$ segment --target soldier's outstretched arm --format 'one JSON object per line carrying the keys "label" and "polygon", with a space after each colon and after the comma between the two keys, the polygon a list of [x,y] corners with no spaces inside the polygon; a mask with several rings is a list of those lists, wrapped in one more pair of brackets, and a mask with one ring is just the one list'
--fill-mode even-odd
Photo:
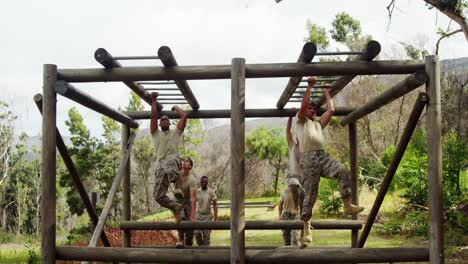
{"label": "soldier's outstretched arm", "polygon": [[329,84],[327,84],[324,93],[325,93],[326,103],[326,111],[322,116],[320,120],[320,125],[321,123],[322,128],[324,128],[327,126],[333,115],[335,110],[334,107],[333,101],[331,98],[330,89],[331,89]]}
{"label": "soldier's outstretched arm", "polygon": [[184,131],[187,122],[187,118],[186,114],[184,110],[178,106],[173,106],[172,109],[172,111],[176,111],[179,115],[179,120],[177,126],[180,131]]}
{"label": "soldier's outstretched arm", "polygon": [[310,98],[311,90],[316,81],[316,77],[314,76],[312,76],[308,78],[308,84],[305,92],[304,93],[303,98],[302,96],[301,106],[299,110],[298,115],[299,120],[303,121],[305,118],[306,111],[310,102]]}

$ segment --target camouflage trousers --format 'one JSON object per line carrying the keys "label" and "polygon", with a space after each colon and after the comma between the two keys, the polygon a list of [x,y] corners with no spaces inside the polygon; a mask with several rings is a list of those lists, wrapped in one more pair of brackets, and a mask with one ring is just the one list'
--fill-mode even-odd
{"label": "camouflage trousers", "polygon": [[[181,213],[181,220],[184,221],[188,221],[190,220],[191,212],[191,200],[185,198],[177,199],[177,201],[183,205],[183,209]],[[191,246],[193,245],[193,241],[194,231],[192,230],[182,231],[178,230],[178,236],[181,241],[184,241],[185,246]]]}
{"label": "camouflage trousers", "polygon": [[[210,244],[210,240],[211,230],[195,230],[195,238],[198,245],[199,246],[209,246]],[[196,220],[201,222],[204,221],[211,221],[212,217],[211,213],[209,214],[201,214],[197,213],[197,215]]]}
{"label": "camouflage trousers", "polygon": [[[284,229],[282,232],[284,244],[286,246],[295,246],[299,245],[299,234],[298,230]],[[298,215],[290,212],[282,212],[280,220],[298,220]]]}
{"label": "camouflage trousers", "polygon": [[330,179],[338,179],[341,198],[345,199],[351,196],[350,181],[350,174],[348,169],[339,161],[330,157],[327,153],[322,150],[318,151],[312,151],[300,154],[300,166],[302,171],[301,180],[301,184],[305,191],[305,195],[302,207],[301,220],[307,221],[311,219],[314,205],[315,204],[318,192],[320,177],[324,177]]}
{"label": "camouflage trousers", "polygon": [[155,185],[153,195],[155,199],[160,205],[169,209],[174,210],[180,203],[168,197],[167,194],[168,189],[171,182],[175,182],[178,180],[181,167],[181,160],[177,157],[169,157],[159,161],[156,167],[155,174]]}

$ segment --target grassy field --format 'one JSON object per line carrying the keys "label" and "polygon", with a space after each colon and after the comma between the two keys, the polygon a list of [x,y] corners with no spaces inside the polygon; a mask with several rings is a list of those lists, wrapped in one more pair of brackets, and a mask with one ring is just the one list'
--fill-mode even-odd
{"label": "grassy field", "polygon": [[[37,260],[39,255],[39,243],[28,242],[24,243],[19,242],[17,243],[3,243],[0,247],[0,263],[28,263],[29,259]],[[350,246],[351,240],[351,232],[348,230],[318,230],[312,231],[313,241],[312,246],[329,245]],[[246,230],[246,246],[283,246],[281,231],[279,230]],[[415,246],[428,245],[424,241],[412,240],[407,240],[397,236],[388,237],[380,235],[374,231],[370,233],[366,246],[371,247],[388,247]],[[265,208],[245,208],[245,220],[277,220],[278,216],[277,206],[274,210],[269,211]],[[212,231],[212,246],[230,245],[230,230]],[[396,195],[386,197],[381,210],[382,213],[394,212],[401,203]],[[360,196],[361,204],[366,207],[364,214],[368,214],[376,193],[363,189]],[[153,221],[171,219],[171,211],[163,211],[143,217],[139,220],[144,221]],[[263,201],[271,201],[278,202],[278,197],[261,197],[263,198],[246,199],[246,202]],[[229,216],[230,212],[230,208],[219,208],[219,216]],[[313,219],[330,219],[315,213]]]}
{"label": "grassy field", "polygon": [[[313,241],[312,245],[331,245],[350,246],[351,240],[351,230],[312,230]],[[283,246],[281,230],[246,230],[246,246]],[[394,237],[381,236],[374,231],[370,233],[366,246],[371,247],[389,247],[412,246],[420,245],[421,241],[408,241],[396,236]],[[245,208],[245,220],[277,220],[279,215],[276,207],[272,212],[264,208]],[[212,232],[212,246],[226,246],[230,245],[230,230],[216,230]],[[381,211],[383,213],[391,212],[397,210],[396,206],[400,205],[398,196],[390,196],[384,202]],[[368,213],[375,197],[375,193],[365,190],[361,190],[361,204],[366,207],[364,214]],[[172,214],[168,211],[164,211],[144,217],[140,220],[145,221],[152,221],[170,218]],[[278,202],[278,197],[262,197],[260,198],[246,199],[246,202],[271,201]],[[219,208],[219,216],[229,216],[230,212],[230,208]],[[315,213],[313,220],[324,219],[332,220],[334,218],[328,218]],[[230,202],[227,200],[223,200],[219,202]]]}

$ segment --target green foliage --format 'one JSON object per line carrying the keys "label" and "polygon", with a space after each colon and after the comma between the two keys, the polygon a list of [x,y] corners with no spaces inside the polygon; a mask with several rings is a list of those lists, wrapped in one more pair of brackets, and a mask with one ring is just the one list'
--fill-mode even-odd
{"label": "green foliage", "polygon": [[200,163],[200,156],[196,150],[197,146],[203,142],[205,137],[203,129],[201,123],[201,119],[187,119],[187,125],[184,131],[182,138],[182,142],[179,148],[179,152],[181,157],[191,157],[194,162]]}
{"label": "green foliage", "polygon": [[136,93],[132,91],[130,94],[130,99],[128,104],[127,107],[124,108],[126,112],[127,111],[143,111],[144,109],[144,105],[142,104],[142,100]]}
{"label": "green foliage", "polygon": [[66,244],[69,245],[73,245],[78,242],[82,241],[84,239],[89,239],[89,238],[91,235],[91,227],[89,223],[87,224],[81,225],[74,228],[70,230],[69,234],[68,234],[66,240],[67,238]]}
{"label": "green foliage", "polygon": [[[152,197],[150,194],[150,186],[149,179],[153,174],[151,170],[154,161],[156,157],[152,143],[151,136],[147,135],[136,139],[132,150],[132,156],[134,163],[132,163],[132,167],[135,174],[140,180],[139,184],[143,184],[144,195],[143,199],[145,203],[145,208],[144,212],[149,214],[150,210],[150,200]],[[132,188],[132,191],[135,192],[136,188]]]}
{"label": "green foliage", "polygon": [[277,193],[279,177],[284,171],[288,162],[287,156],[288,150],[286,139],[282,129],[279,128],[267,129],[261,127],[250,132],[247,138],[247,143],[248,152],[246,153],[246,157],[255,157],[262,160],[268,160],[270,164],[275,168],[275,173],[274,178],[275,180],[273,189],[275,194]]}
{"label": "green foliage", "polygon": [[359,21],[353,18],[348,14],[343,12],[336,15],[334,20],[332,23],[333,29],[330,31],[332,39],[338,42],[345,43],[351,39],[358,39],[361,35],[361,26]]}
{"label": "green foliage", "polygon": [[405,226],[409,233],[407,234],[411,237],[420,236],[427,236],[429,228],[428,225],[429,214],[428,211],[412,211],[408,214],[406,214],[405,219]]}
{"label": "green foliage", "polygon": [[[361,26],[359,21],[351,17],[348,13],[343,12],[336,15],[334,20],[332,23],[332,28],[330,31],[332,39],[339,43],[344,44],[349,50],[358,51],[362,50],[373,37],[370,35],[362,35]],[[323,50],[329,47],[329,42],[326,29],[308,20],[306,24],[307,36],[304,41],[310,41],[316,44],[318,48]],[[334,57],[328,58],[320,58],[320,61],[325,62],[336,61],[341,59]]]}
{"label": "green foliage", "polygon": [[[440,5],[440,9],[443,11],[448,9],[453,10],[458,14],[462,15],[465,14],[465,18],[468,7],[468,1],[464,0],[441,0],[439,4]],[[427,4],[429,7],[429,9],[432,9],[434,7],[428,3]]]}
{"label": "green foliage", "polygon": [[403,230],[402,223],[404,222],[404,218],[398,213],[394,213],[396,214],[391,214],[388,221],[384,223],[381,227],[376,227],[378,232],[383,234],[390,235],[395,235],[400,234]]}
{"label": "green foliage", "polygon": [[321,49],[325,49],[329,46],[329,42],[328,37],[326,33],[326,29],[325,28],[313,23],[309,20],[307,20],[306,25],[306,29],[308,33],[308,35],[305,39],[305,41],[308,41],[316,44],[317,48]]}
{"label": "green foliage", "polygon": [[338,181],[326,179],[321,179],[319,189],[318,198],[320,201],[320,213],[326,215],[338,215],[341,207],[342,207],[342,201],[339,194],[338,189]]}
{"label": "green foliage", "polygon": [[[117,138],[119,134],[119,126],[115,121],[107,117],[102,117],[102,122],[104,131],[103,135],[104,141],[91,136],[89,131],[83,122],[83,118],[76,108],[71,108],[68,113],[70,118],[64,122],[69,129],[71,136],[72,145],[68,150],[74,162],[79,175],[89,191],[93,190],[101,193],[102,200],[106,199],[119,165],[120,159],[120,144]],[[59,171],[60,176],[59,181],[61,187],[66,187],[66,201],[70,208],[70,213],[80,215],[84,212],[84,207],[78,194],[75,190],[73,182],[68,172],[65,168],[60,168]],[[98,190],[95,189],[94,185],[98,185]],[[117,204],[117,199],[113,202]]]}
{"label": "green foliage", "polygon": [[28,136],[23,133],[20,137],[19,141],[15,146],[15,151],[12,151],[11,158],[8,165],[10,169],[8,172],[9,178],[5,186],[5,195],[0,201],[6,215],[6,222],[4,228],[11,231],[15,231],[19,234],[33,234],[38,232],[39,228],[39,213],[41,182],[41,163],[37,154],[34,159],[30,160],[26,159],[27,150],[25,148],[24,141]]}

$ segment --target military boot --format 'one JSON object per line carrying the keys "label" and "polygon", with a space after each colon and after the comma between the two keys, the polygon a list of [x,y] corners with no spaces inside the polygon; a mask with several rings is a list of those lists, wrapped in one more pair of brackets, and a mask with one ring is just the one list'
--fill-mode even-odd
{"label": "military boot", "polygon": [[345,198],[347,199],[343,199],[343,205],[344,213],[350,215],[359,213],[363,211],[364,209],[364,207],[358,206],[351,203],[351,198]]}

